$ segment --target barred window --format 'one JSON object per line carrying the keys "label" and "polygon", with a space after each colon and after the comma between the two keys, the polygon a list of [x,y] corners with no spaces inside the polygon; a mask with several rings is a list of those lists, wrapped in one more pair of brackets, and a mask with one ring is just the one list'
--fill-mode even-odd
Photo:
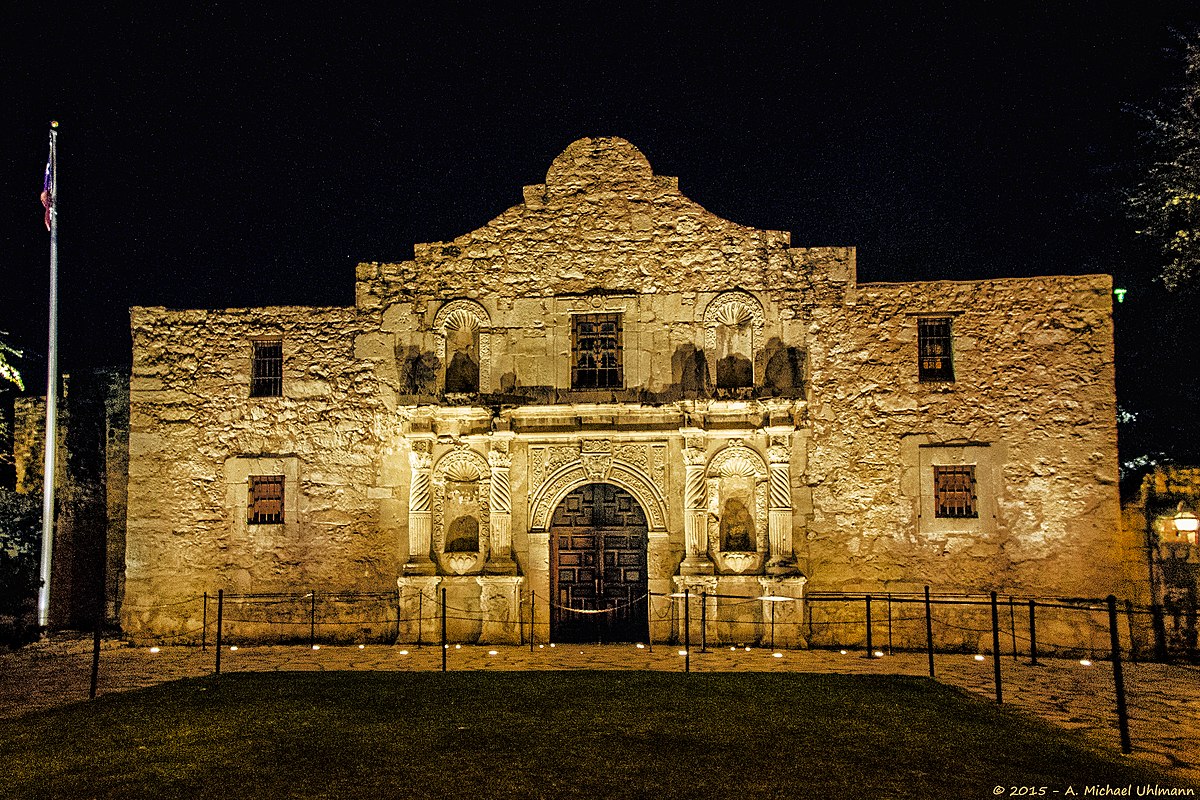
{"label": "barred window", "polygon": [[273,476],[249,476],[248,524],[282,524],[284,520],[283,506],[284,476],[277,475]]}
{"label": "barred window", "polygon": [[938,466],[933,466],[935,516],[941,518],[978,518],[975,471],[975,465],[959,466]]}
{"label": "barred window", "polygon": [[918,318],[919,381],[923,382],[946,381],[954,381],[954,374],[952,352],[951,317],[946,317]]}
{"label": "barred window", "polygon": [[283,367],[282,338],[271,339],[257,340],[253,342],[250,397],[282,397]]}
{"label": "barred window", "polygon": [[572,353],[573,357],[571,379],[573,389],[618,388],[623,387],[622,360],[622,335],[621,316],[617,314],[589,314],[573,316],[572,321]]}

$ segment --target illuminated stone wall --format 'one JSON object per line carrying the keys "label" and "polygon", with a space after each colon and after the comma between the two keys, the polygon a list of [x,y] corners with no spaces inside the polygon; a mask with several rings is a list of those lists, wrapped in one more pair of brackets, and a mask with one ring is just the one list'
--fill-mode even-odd
{"label": "illuminated stone wall", "polygon": [[[607,481],[630,492],[647,517],[651,630],[660,639],[679,632],[677,591],[800,597],[808,591],[963,591],[1101,597],[1116,589],[1123,557],[1119,549],[1110,281],[1104,276],[897,284],[858,284],[854,248],[793,248],[787,232],[756,230],[716,217],[680,193],[676,179],[654,175],[643,154],[621,139],[583,139],[555,159],[543,184],[524,187],[524,200],[481,228],[451,241],[416,245],[413,261],[358,265],[355,309],[134,310],[127,602],[146,607],[220,586],[239,592],[397,590],[400,639],[416,638],[412,617],[442,590],[471,620],[451,622],[453,637],[514,641],[536,593],[538,620],[549,618],[551,516],[560,499],[586,483]],[[623,386],[604,390],[571,389],[572,316],[615,313],[622,322]],[[930,508],[933,464],[970,464],[978,478],[978,518],[936,520]],[[924,314],[951,318],[955,382],[920,383],[917,374],[917,320]],[[247,526],[244,483],[254,474],[281,474],[295,507],[281,526]],[[284,340],[284,397],[249,399],[251,340],[277,334]],[[762,636],[768,605],[726,601],[712,633],[731,638]],[[129,630],[195,629],[200,617],[126,612]],[[801,643],[800,601],[775,607],[784,643]]]}

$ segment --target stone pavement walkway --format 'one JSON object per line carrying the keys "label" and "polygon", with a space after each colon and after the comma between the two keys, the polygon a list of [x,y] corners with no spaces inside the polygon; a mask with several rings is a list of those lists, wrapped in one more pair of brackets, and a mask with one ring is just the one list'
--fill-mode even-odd
{"label": "stone pavement walkway", "polygon": [[[922,653],[904,653],[870,660],[855,652],[714,648],[684,658],[679,646],[593,645],[526,646],[451,645],[446,654],[448,670],[638,670],[683,671],[687,660],[692,671],[748,671],[928,675],[927,657]],[[1200,785],[1200,669],[1162,664],[1126,664],[1125,675],[1134,756],[1164,766],[1183,780]],[[1111,665],[1101,660],[1089,666],[1070,660],[1044,659],[1035,668],[1024,659],[1002,659],[1003,702],[1077,732],[1099,747],[1120,751]],[[90,686],[91,641],[78,640],[34,645],[0,657],[0,718],[15,718],[34,711],[87,700]],[[430,671],[442,669],[439,646],[321,645],[318,649],[302,646],[244,646],[222,650],[222,672],[342,670],[391,671]],[[101,655],[98,695],[121,692],[173,680],[210,674],[214,670],[215,652],[194,647],[137,648],[107,641]],[[938,681],[995,700],[993,662],[966,655],[937,655],[935,669]]]}

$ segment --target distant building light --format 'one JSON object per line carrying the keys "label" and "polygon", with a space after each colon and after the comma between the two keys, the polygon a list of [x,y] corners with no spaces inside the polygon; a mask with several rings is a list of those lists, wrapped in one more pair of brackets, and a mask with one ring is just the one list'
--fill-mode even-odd
{"label": "distant building light", "polygon": [[1128,289],[1122,288],[1113,288],[1113,294],[1117,299],[1118,304],[1123,303]]}

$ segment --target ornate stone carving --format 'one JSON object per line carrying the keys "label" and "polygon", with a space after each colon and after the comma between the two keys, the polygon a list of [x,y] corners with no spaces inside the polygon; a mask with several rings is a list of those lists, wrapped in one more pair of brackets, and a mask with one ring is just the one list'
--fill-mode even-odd
{"label": "ornate stone carving", "polygon": [[405,574],[432,574],[435,570],[431,557],[431,504],[430,475],[432,442],[426,439],[417,439],[410,442],[410,478],[408,527],[409,531],[409,559],[404,568]]}
{"label": "ornate stone carving", "polygon": [[606,480],[611,467],[613,457],[611,440],[585,439],[582,444],[582,448],[579,458],[584,471],[592,482],[602,482]]}
{"label": "ornate stone carving", "polygon": [[511,557],[511,513],[512,509],[510,479],[511,459],[508,440],[503,438],[493,439],[488,456],[490,471],[490,506],[491,538],[488,561],[484,568],[491,573],[512,574],[516,572],[516,566]]}
{"label": "ornate stone carving", "polygon": [[[613,462],[610,466],[606,481],[629,491],[639,503],[645,513],[650,530],[661,530],[666,528],[666,506],[664,496],[646,475],[636,468],[620,462]],[[531,493],[530,504],[530,530],[543,530],[548,527],[551,514],[557,505],[568,492],[577,487],[594,481],[588,474],[580,462],[567,469],[558,471],[553,479]]]}
{"label": "ornate stone carving", "polygon": [[[439,555],[439,561],[450,571],[460,574],[479,568],[490,549],[490,506],[491,490],[490,469],[485,457],[464,445],[456,447],[439,459],[433,472],[432,527],[433,550]],[[449,482],[459,486],[454,490],[460,492],[462,501],[479,502],[478,518],[479,550],[466,553],[446,553],[446,530],[445,509]],[[468,566],[465,558],[468,554],[474,558]]]}
{"label": "ornate stone carving", "polygon": [[710,301],[704,311],[705,348],[708,353],[715,353],[717,327],[722,324],[736,326],[748,323],[752,325],[751,356],[761,345],[765,321],[765,317],[761,303],[751,294],[738,290],[722,292]]}

